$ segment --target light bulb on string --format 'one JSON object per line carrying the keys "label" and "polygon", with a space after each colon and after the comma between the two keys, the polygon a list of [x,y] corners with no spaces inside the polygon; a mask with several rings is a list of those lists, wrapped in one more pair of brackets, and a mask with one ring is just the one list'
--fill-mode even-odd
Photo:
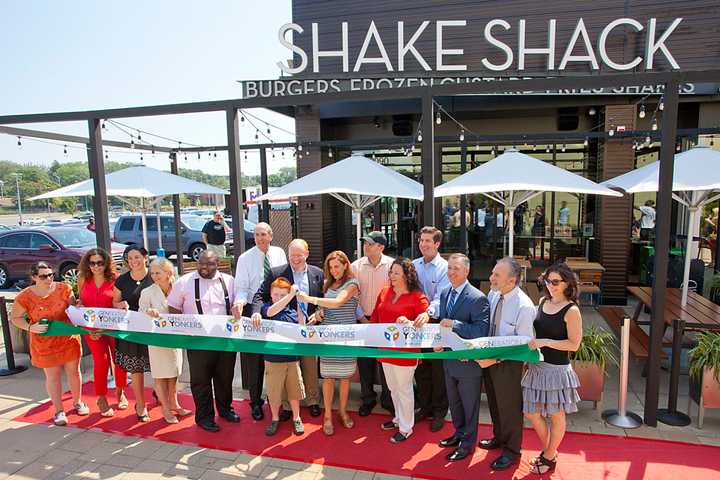
{"label": "light bulb on string", "polygon": [[442,121],[441,115],[439,110],[436,114],[436,124],[439,125],[443,122]]}
{"label": "light bulb on string", "polygon": [[460,142],[464,142],[465,139],[464,130],[461,129],[460,135],[459,136],[459,140]]}
{"label": "light bulb on string", "polygon": [[646,114],[645,105],[643,104],[642,103],[639,110],[639,114],[638,115],[640,119],[645,118]]}
{"label": "light bulb on string", "polygon": [[270,135],[271,133],[270,127],[267,127],[267,135]]}
{"label": "light bulb on string", "polygon": [[241,115],[240,119],[241,123],[244,123],[245,122],[245,118],[244,115]]}
{"label": "light bulb on string", "polygon": [[303,148],[302,144],[299,144],[297,148],[297,150],[302,151],[303,149]]}
{"label": "light bulb on string", "polygon": [[144,160],[143,152],[140,152],[140,162],[143,162]]}
{"label": "light bulb on string", "polygon": [[154,146],[151,145],[151,152],[154,157],[155,154],[155,150]]}
{"label": "light bulb on string", "polygon": [[658,109],[661,111],[665,110],[664,109],[664,97],[665,96],[661,97],[658,105]]}
{"label": "light bulb on string", "polygon": [[215,152],[213,152],[213,158],[217,158],[217,153]]}
{"label": "light bulb on string", "polygon": [[710,137],[710,141],[709,143],[710,147],[713,147],[714,145],[714,135]]}
{"label": "light bulb on string", "polygon": [[475,145],[475,150],[478,151],[480,150],[480,145],[478,144]]}
{"label": "light bulb on string", "polygon": [[566,150],[566,146],[563,142],[561,149],[562,152],[565,152]]}
{"label": "light bulb on string", "polygon": [[255,135],[255,140],[258,141],[259,139],[259,130],[256,130]]}
{"label": "light bulb on string", "polygon": [[201,154],[202,153],[198,152],[198,160],[201,160]]}
{"label": "light bulb on string", "polygon": [[285,156],[285,149],[282,149],[281,152],[281,157],[284,158]]}
{"label": "light bulb on string", "polygon": [[589,141],[588,137],[585,137],[584,141],[583,143],[584,147],[588,147],[589,143]]}
{"label": "light bulb on string", "polygon": [[247,151],[242,152],[244,153],[244,160],[247,160]]}
{"label": "light bulb on string", "polygon": [[333,158],[333,151],[331,147],[329,150],[328,148],[328,154],[329,158]]}
{"label": "light bulb on string", "polygon": [[615,133],[614,126],[611,126],[610,131],[609,129],[608,134],[610,137],[614,136]]}
{"label": "light bulb on string", "polygon": [[536,149],[536,145],[534,142],[532,146],[532,151],[535,151]]}
{"label": "light bulb on string", "polygon": [[588,115],[592,116],[596,115],[597,112],[595,108],[594,107],[590,107],[588,111]]}
{"label": "light bulb on string", "polygon": [[676,151],[679,152],[681,151],[681,143],[677,143],[676,146]]}
{"label": "light bulb on string", "polygon": [[653,117],[651,126],[651,130],[656,131],[658,128],[657,119],[654,117]]}
{"label": "light bulb on string", "polygon": [[422,132],[419,132],[417,137],[417,141],[420,142],[424,141],[423,140]]}
{"label": "light bulb on string", "polygon": [[106,122],[103,120],[101,124],[101,127],[104,131],[106,128]]}
{"label": "light bulb on string", "polygon": [[649,135],[645,137],[645,142],[646,144],[650,144],[651,142],[651,138]]}
{"label": "light bulb on string", "polygon": [[140,143],[141,140],[141,134],[139,130],[138,133],[137,138]]}
{"label": "light bulb on string", "polygon": [[134,137],[131,134],[131,138],[130,147],[132,149],[136,148],[135,147]]}
{"label": "light bulb on string", "polygon": [[108,153],[106,152],[104,156],[105,160],[107,161],[109,157],[108,158]]}
{"label": "light bulb on string", "polygon": [[548,145],[547,144],[545,152],[548,153],[550,153],[550,146]]}
{"label": "light bulb on string", "polygon": [[64,145],[64,150],[63,152],[66,157],[68,154],[67,145]]}
{"label": "light bulb on string", "polygon": [[17,139],[17,144],[18,148],[22,148],[22,144],[21,137],[19,136],[17,137],[18,141]]}

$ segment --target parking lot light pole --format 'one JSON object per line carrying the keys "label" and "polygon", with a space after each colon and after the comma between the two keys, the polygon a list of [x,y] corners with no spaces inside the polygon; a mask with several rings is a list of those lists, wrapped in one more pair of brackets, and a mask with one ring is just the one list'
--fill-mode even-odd
{"label": "parking lot light pole", "polygon": [[19,187],[19,180],[22,176],[22,174],[18,173],[14,173],[13,175],[15,176],[16,184],[17,205],[18,211],[19,223],[22,227],[23,221],[21,203],[21,199]]}

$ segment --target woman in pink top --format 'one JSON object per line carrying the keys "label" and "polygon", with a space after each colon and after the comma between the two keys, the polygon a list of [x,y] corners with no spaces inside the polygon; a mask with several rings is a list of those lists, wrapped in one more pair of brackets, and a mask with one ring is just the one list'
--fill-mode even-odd
{"label": "woman in pink top", "polygon": [[[113,308],[113,291],[116,274],[112,258],[105,250],[98,248],[93,248],[83,256],[79,265],[78,287],[79,293],[79,302],[78,306],[104,308]],[[97,405],[102,416],[107,417],[113,416],[114,412],[107,400],[109,368],[115,355],[115,344],[114,337],[97,334],[87,334],[85,338],[92,354],[94,367],[94,386],[97,399]],[[116,386],[117,408],[121,410],[128,408],[128,401],[123,391],[127,384],[127,372],[114,363],[114,375]]]}

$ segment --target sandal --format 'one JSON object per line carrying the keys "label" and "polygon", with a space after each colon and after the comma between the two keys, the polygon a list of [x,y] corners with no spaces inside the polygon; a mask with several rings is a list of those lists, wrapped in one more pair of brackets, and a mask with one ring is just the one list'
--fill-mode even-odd
{"label": "sandal", "polygon": [[148,412],[146,408],[144,408],[142,413],[137,413],[137,408],[135,409],[138,422],[145,423],[150,421],[150,418]]}
{"label": "sandal", "polygon": [[129,407],[129,403],[128,400],[123,391],[120,391],[120,393],[118,396],[118,404],[117,406],[119,410],[125,410]]}
{"label": "sandal", "polygon": [[191,410],[180,407],[176,409],[171,409],[171,410],[176,416],[181,417],[189,415],[194,412]]}
{"label": "sandal", "polygon": [[163,412],[163,417],[166,423],[171,424],[175,424],[179,423],[179,421],[177,417],[173,415],[169,412],[167,415]]}
{"label": "sandal", "polygon": [[350,429],[354,427],[354,422],[348,414],[339,413],[338,416],[342,425],[347,429]]}
{"label": "sandal", "polygon": [[323,422],[323,431],[325,435],[330,436],[334,434],[334,429],[333,425],[332,420],[331,418],[325,418]]}
{"label": "sandal", "polygon": [[98,397],[96,403],[100,411],[100,415],[103,417],[111,417],[114,415],[114,411],[109,405],[107,401],[106,397]]}
{"label": "sandal", "polygon": [[552,460],[548,459],[544,456],[544,452],[541,452],[539,456],[532,462],[532,472],[536,474],[541,475],[554,471],[556,467],[557,463],[557,457]]}

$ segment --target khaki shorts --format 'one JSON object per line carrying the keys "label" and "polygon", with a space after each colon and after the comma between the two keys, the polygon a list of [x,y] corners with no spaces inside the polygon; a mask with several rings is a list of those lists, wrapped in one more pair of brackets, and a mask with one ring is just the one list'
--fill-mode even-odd
{"label": "khaki shorts", "polygon": [[219,245],[207,244],[207,250],[215,253],[221,258],[225,257],[226,255],[226,249],[225,245]]}
{"label": "khaki shorts", "polygon": [[286,391],[288,400],[301,400],[305,398],[305,391],[300,366],[298,361],[290,362],[273,362],[265,361],[265,386],[268,399],[271,405],[280,405],[283,399],[283,390]]}

